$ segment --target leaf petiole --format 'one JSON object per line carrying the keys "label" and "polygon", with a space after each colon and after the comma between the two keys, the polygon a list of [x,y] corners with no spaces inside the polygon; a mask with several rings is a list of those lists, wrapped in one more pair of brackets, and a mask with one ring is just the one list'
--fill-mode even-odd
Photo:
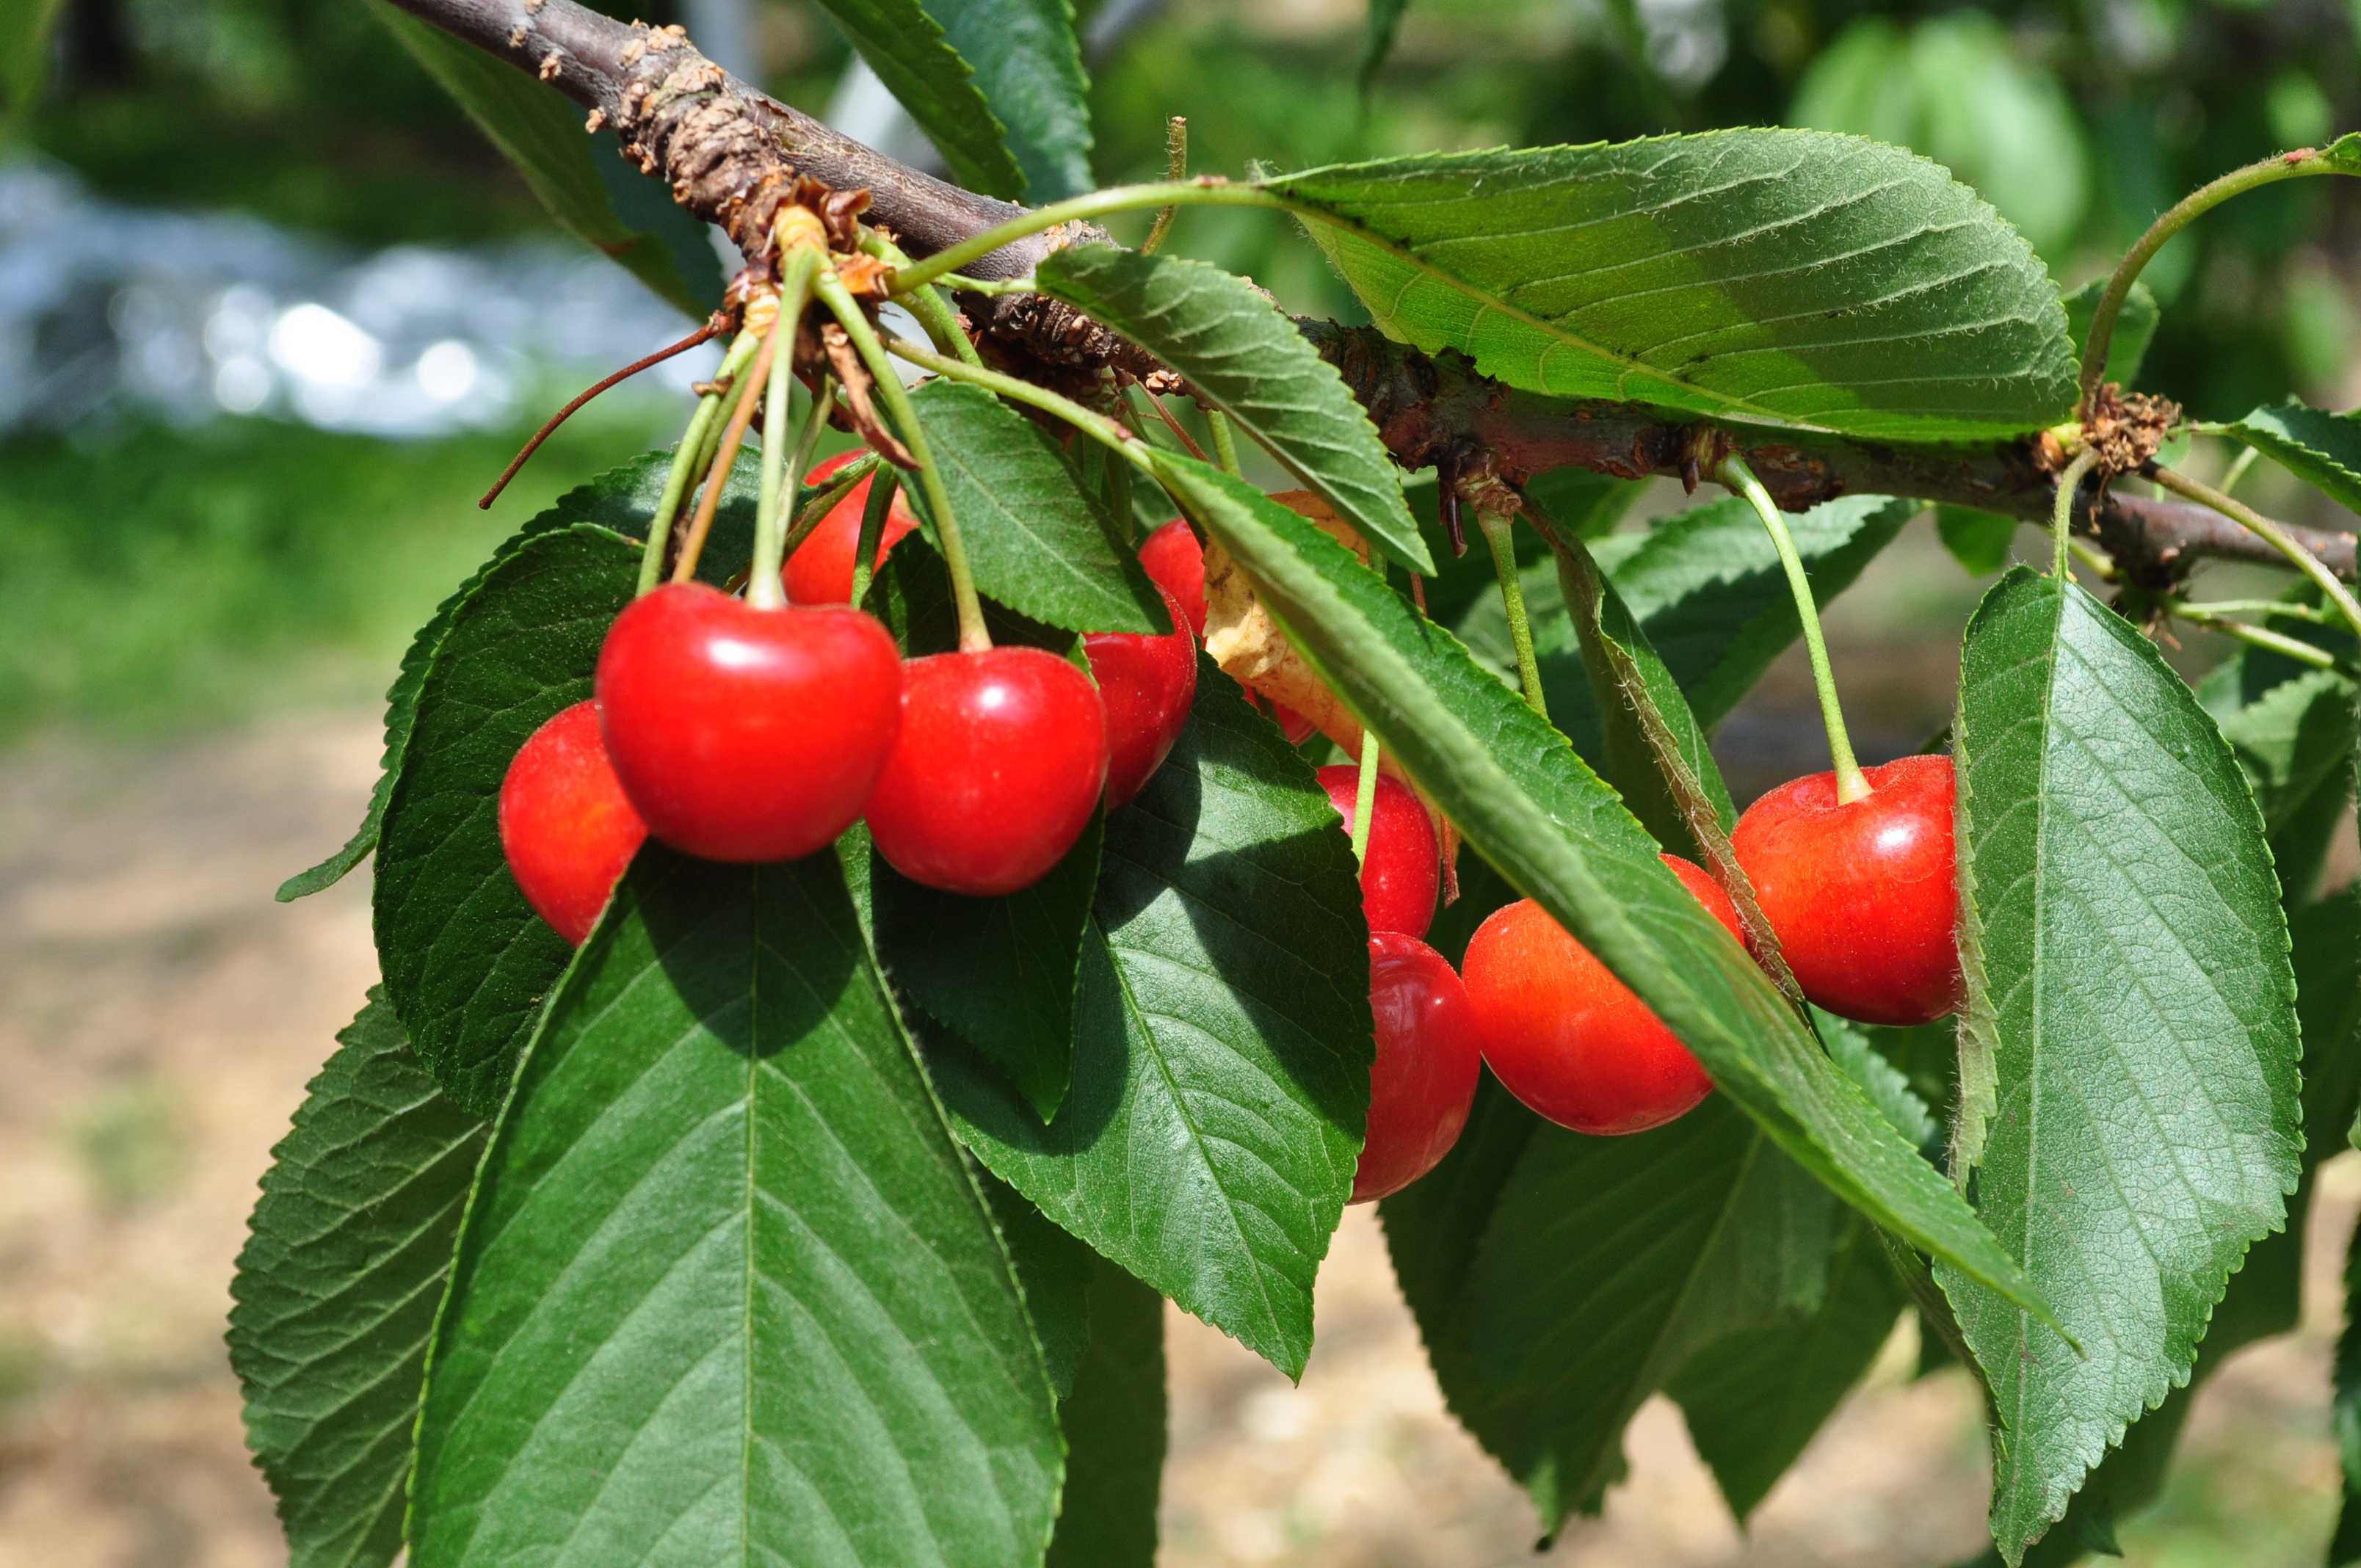
{"label": "leaf petiole", "polygon": [[1488,505],[1477,507],[1477,521],[1495,565],[1524,697],[1536,713],[1547,718],[1546,699],[1537,663],[1530,624],[1516,561],[1510,514]]}

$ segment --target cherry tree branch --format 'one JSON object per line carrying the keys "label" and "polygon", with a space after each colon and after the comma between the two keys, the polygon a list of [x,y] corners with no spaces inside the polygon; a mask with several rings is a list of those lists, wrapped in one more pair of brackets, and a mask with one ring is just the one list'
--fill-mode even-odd
{"label": "cherry tree branch", "polygon": [[[590,129],[611,128],[644,173],[666,179],[678,203],[720,226],[751,255],[763,253],[775,210],[803,177],[838,192],[868,191],[868,220],[892,231],[908,254],[929,255],[1016,216],[1020,209],[901,165],[733,77],[696,50],[679,30],[618,22],[573,0],[389,0],[402,10],[548,82],[590,112]],[[1373,330],[1305,320],[1298,323],[1364,403],[1397,461],[1406,467],[1487,466],[1512,484],[1568,465],[1628,478],[1668,474],[1694,483],[1700,471],[1699,423],[1624,402],[1557,400],[1517,391],[1479,374],[1460,356],[1432,357],[1387,341]],[[1844,494],[1896,495],[1965,505],[2031,521],[2047,520],[2054,504],[2056,462],[2038,439],[1937,448],[1731,426],[1718,433],[1719,452],[1741,456],[1782,510],[1799,510]],[[2112,492],[2093,516],[2096,536],[2135,583],[2167,584],[2195,559],[2213,557],[2285,565],[2268,544],[2221,514],[2190,502]],[[979,302],[988,329],[1053,366],[1138,365],[1137,351],[1058,302],[1020,294]],[[1103,232],[1074,225],[1015,242],[965,269],[970,275],[994,280],[1027,277],[1049,251]],[[2287,527],[2285,532],[2346,581],[2356,580],[2355,535]]]}

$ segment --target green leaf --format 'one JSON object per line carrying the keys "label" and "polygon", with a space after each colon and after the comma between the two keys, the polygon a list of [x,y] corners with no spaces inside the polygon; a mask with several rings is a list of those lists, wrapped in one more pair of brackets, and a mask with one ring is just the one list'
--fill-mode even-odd
{"label": "green leaf", "polygon": [[2336,671],[2309,670],[2269,686],[2248,701],[2237,702],[2235,682],[2220,685],[2209,681],[2202,692],[2257,795],[2268,829],[2276,834],[2316,795],[2327,791],[2343,803],[2346,766],[2356,743],[2355,683]]}
{"label": "green leaf", "polygon": [[[2161,306],[2146,284],[2135,281],[2119,308],[2102,378],[2126,386],[2134,384],[2160,321]],[[2069,330],[2078,362],[2107,280],[2097,279],[2063,297]]]}
{"label": "green leaf", "polygon": [[415,722],[383,820],[373,894],[374,926],[387,993],[421,1058],[456,1102],[482,1115],[497,1110],[516,1055],[573,951],[530,908],[508,871],[498,831],[498,797],[508,764],[534,729],[560,710],[590,696],[597,657],[610,622],[633,596],[640,554],[636,543],[597,524],[577,523],[533,536],[504,554],[456,611],[419,690]]}
{"label": "green leaf", "polygon": [[2067,416],[2074,395],[2074,368],[2057,292],[2034,252],[1987,204],[1935,164],[1896,148],[1821,132],[1740,129],[1609,145],[1426,155],[1281,175],[1261,184],[1316,220],[1311,231],[1382,329],[1426,352],[1460,348],[1485,372],[1529,391],[1639,401],[1711,416],[1916,440],[1972,439],[2043,428]]}
{"label": "green leaf", "polygon": [[[947,38],[944,28],[917,0],[819,0],[863,59],[937,148],[959,184],[986,194],[1014,200],[1027,192],[1027,174],[1005,144],[1003,123],[995,115],[968,63]],[[1000,5],[984,8],[1007,26]],[[994,64],[994,79],[1016,68]]]}
{"label": "green leaf", "polygon": [[434,1341],[412,1493],[412,1547],[419,1563],[794,1562],[1004,1564],[1038,1559],[1049,1537],[1063,1466],[1051,1392],[1010,1262],[869,957],[833,856],[754,868],[697,862],[650,845],[568,974],[526,1057],[478,1176]]}
{"label": "green leaf", "polygon": [[1773,1320],[1715,1340],[1671,1377],[1667,1391],[1681,1406],[1698,1454],[1709,1467],[1732,1511],[1742,1520],[1758,1506],[1874,1361],[1907,1300],[1871,1226],[1855,1215],[1847,1220],[1831,1263],[1827,1295],[1818,1310],[1800,1319]]}
{"label": "green leaf", "polygon": [[2010,564],[2014,543],[2020,523],[2018,519],[1965,507],[1941,503],[1935,509],[1936,529],[1941,543],[1966,571],[1976,576],[1993,576]]}
{"label": "green leaf", "polygon": [[2292,400],[2282,405],[2257,409],[2221,429],[2223,433],[2256,448],[2348,510],[2361,510],[2361,410],[2342,413],[2323,412]]}
{"label": "green leaf", "polygon": [[1167,1442],[1163,1299],[1105,1259],[1093,1258],[1088,1297],[1089,1341],[1060,1413],[1069,1457],[1069,1477],[1063,1507],[1047,1560],[1047,1568],[1152,1568],[1158,1541],[1157,1508]]}
{"label": "green leaf", "polygon": [[1022,170],[1025,194],[1036,204],[1078,195],[1094,188],[1089,159],[1093,143],[1088,93],[1070,0],[929,0],[926,12],[943,30],[946,44],[972,67],[974,86],[1006,132],[1007,150]]}
{"label": "green leaf", "polygon": [[2125,1429],[2187,1377],[2209,1317],[2251,1243],[2279,1226],[2299,1170],[2298,1037],[2284,920],[2254,797],[2210,718],[2138,630],[2075,587],[2018,568],[1991,591],[1966,635],[1960,701],[1960,855],[1969,992],[1962,1051],[1993,1091],[1982,1135],[1963,1137],[1981,1213],[2059,1311],[2084,1354],[1949,1266],[1937,1272],[1992,1389],[1997,1415],[1992,1532],[2011,1563],[2064,1513],[2069,1498]]}
{"label": "green leaf", "polygon": [[401,1549],[404,1492],[430,1332],[486,1127],[444,1097],[415,1060],[382,994],[374,991],[307,1091],[265,1178],[233,1283],[228,1352],[243,1389],[248,1444],[275,1497],[294,1568],[357,1568],[390,1563]]}
{"label": "green leaf", "polygon": [[[912,399],[960,526],[978,591],[1033,620],[1079,631],[1165,632],[1171,629],[1160,598],[1130,550],[1120,547],[1115,521],[1075,475],[1050,433],[973,385],[939,378],[917,389]],[[906,487],[932,536],[933,515],[922,486]]]}
{"label": "green leaf", "polygon": [[2345,1275],[2346,1325],[2337,1343],[2334,1364],[2332,1420],[2343,1476],[2343,1490],[2338,1520],[2326,1559],[2333,1568],[2361,1562],[2361,1228],[2356,1229],[2356,1239],[2349,1243]]}
{"label": "green leaf", "polygon": [[668,200],[661,185],[628,171],[608,145],[585,134],[580,112],[544,84],[511,66],[382,3],[371,6],[417,61],[445,89],[513,166],[559,225],[620,263],[656,293],[691,315],[702,315],[719,305],[723,278],[705,225]]}
{"label": "green leaf", "polygon": [[1561,530],[1587,543],[1609,535],[1647,488],[1644,482],[1626,480],[1580,468],[1564,467],[1536,475],[1525,487],[1527,499],[1539,505]]}
{"label": "green leaf", "polygon": [[1372,90],[1376,77],[1394,50],[1402,19],[1409,7],[1410,0],[1368,0],[1365,45],[1356,75],[1357,85],[1365,99]]}
{"label": "green leaf", "polygon": [[[379,778],[361,823],[344,847],[324,861],[282,883],[275,896],[283,903],[321,892],[339,881],[375,850],[385,810],[401,768],[415,721],[419,693],[432,660],[459,608],[476,594],[489,573],[527,539],[573,522],[596,522],[643,539],[658,501],[674,453],[668,448],[643,454],[569,491],[528,521],[488,562],[440,604],[407,649],[386,699],[385,740]],[[741,454],[718,510],[704,576],[721,562],[734,567],[747,557],[759,467],[753,455]]]}
{"label": "green leaf", "polygon": [[1224,679],[1202,678],[1189,729],[1137,801],[1107,817],[1098,903],[1082,950],[1071,1092],[1047,1125],[1015,1091],[958,1047],[932,1049],[928,1063],[963,1139],[985,1166],[1097,1251],[1295,1376],[1312,1341],[1312,1283],[1349,1191],[1365,1120],[1371,1046],[1365,929],[1350,848],[1309,767]]}
{"label": "green leaf", "polygon": [[1162,480],[1205,523],[1245,570],[1291,640],[1460,828],[1466,841],[1585,944],[1687,1043],[1727,1097],[1755,1119],[1785,1153],[1869,1217],[2033,1306],[2040,1299],[1951,1188],[1886,1124],[1858,1086],[1835,1069],[1764,974],[1663,863],[1654,843],[1555,729],[1325,533],[1241,481],[1185,457],[1159,456]]}
{"label": "green leaf", "polygon": [[[985,1171],[976,1175],[1016,1270],[1054,1396],[1062,1401],[1071,1395],[1089,1334],[1089,1291],[1100,1261],[1088,1247],[1052,1223],[1020,1194]],[[838,851],[858,907],[856,858],[842,845]]]}
{"label": "green leaf", "polygon": [[1301,483],[1319,493],[1373,546],[1411,571],[1433,573],[1435,564],[1404,502],[1399,473],[1363,406],[1348,392],[1341,377],[1258,288],[1215,267],[1170,256],[1147,254],[1088,243],[1059,249],[1038,264],[1037,280],[1043,292],[1073,304],[1180,372],[1200,398],[1224,411]]}

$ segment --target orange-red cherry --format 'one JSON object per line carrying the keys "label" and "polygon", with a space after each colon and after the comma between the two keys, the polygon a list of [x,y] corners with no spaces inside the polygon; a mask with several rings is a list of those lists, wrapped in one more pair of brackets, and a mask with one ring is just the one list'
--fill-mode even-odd
{"label": "orange-red cherry", "polygon": [[899,873],[924,885],[976,897],[1006,894],[1031,884],[1049,871],[1082,835],[1100,800],[1107,776],[1106,722],[1099,693],[1081,669],[1038,648],[1007,647],[921,657],[905,665],[902,729],[866,812],[876,850]]}
{"label": "orange-red cherry", "polygon": [[[1433,821],[1414,793],[1397,779],[1381,773],[1378,777],[1369,833],[1359,874],[1366,918],[1371,933],[1396,932],[1422,938],[1433,921],[1440,878],[1440,849]],[[1359,769],[1351,764],[1334,764],[1318,769],[1316,775],[1349,833],[1356,803]]]}
{"label": "orange-red cherry", "polygon": [[647,827],[626,796],[600,738],[596,704],[587,700],[562,710],[533,731],[512,759],[502,784],[497,813],[501,844],[511,872],[532,909],[569,943],[581,945],[647,834]]}
{"label": "orange-red cherry", "polygon": [[1954,830],[1955,773],[1951,758],[1921,754],[1864,770],[1872,793],[1839,805],[1833,773],[1801,777],[1762,796],[1741,816],[1732,834],[1732,849],[1806,997],[1834,1014],[1877,1025],[1916,1025],[1952,1013],[1962,1002],[1962,980],[1956,932],[1957,894]]}
{"label": "orange-red cherry", "polygon": [[1109,754],[1105,789],[1110,806],[1121,806],[1135,798],[1171,750],[1187,723],[1196,686],[1197,649],[1182,608],[1171,591],[1158,586],[1173,629],[1167,633],[1090,633],[1084,639],[1085,652],[1104,706]]}
{"label": "orange-red cherry", "polygon": [[1139,546],[1138,557],[1148,576],[1180,603],[1192,634],[1202,637],[1207,617],[1203,547],[1184,519],[1176,519],[1153,531]]}
{"label": "orange-red cherry", "polygon": [[[857,483],[818,523],[785,564],[781,577],[790,601],[800,606],[849,604],[863,512],[874,479],[874,475]],[[872,568],[880,568],[895,543],[918,527],[918,521],[907,506],[905,491],[897,489],[884,522]],[[858,448],[817,464],[804,479],[807,486],[822,487],[832,474],[865,454]]]}
{"label": "orange-red cherry", "polygon": [[604,740],[624,790],[653,834],[680,850],[719,861],[759,862],[800,857],[829,843],[862,815],[901,727],[901,660],[891,636],[874,618],[848,607],[760,609],[698,584],[671,584],[638,598],[615,620],[599,655],[596,687]]}
{"label": "orange-red cherry", "polygon": [[[1486,1060],[1505,1087],[1528,1107],[1554,1123],[1590,1135],[1631,1134],[1661,1125],[1694,1108],[1713,1087],[1703,1068],[1652,1010],[1536,903],[1525,898],[1497,911],[1481,925],[1468,945],[1464,963],[1465,984],[1477,1016]],[[1663,858],[1696,898],[1735,937],[1742,932],[1730,898],[1700,868],[1668,854]]]}
{"label": "orange-red cherry", "polygon": [[1478,1080],[1481,1059],[1476,1016],[1459,976],[1439,954],[1414,937],[1387,931],[1369,938],[1370,994],[1376,1041],[1367,1134],[1349,1199],[1357,1203],[1384,1198],[1428,1173],[1449,1152],[1464,1128]]}

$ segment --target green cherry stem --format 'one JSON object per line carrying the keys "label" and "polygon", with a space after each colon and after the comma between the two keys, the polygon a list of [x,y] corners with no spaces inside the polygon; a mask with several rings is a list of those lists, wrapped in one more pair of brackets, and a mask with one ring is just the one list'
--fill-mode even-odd
{"label": "green cherry stem", "polygon": [[[822,273],[815,291],[843,327],[872,376],[902,439],[916,462],[920,488],[935,522],[937,539],[951,585],[961,652],[980,652],[993,646],[956,518],[910,398],[881,339],[859,304],[832,273]],[[959,365],[962,362],[949,356],[930,356],[947,365]]]}
{"label": "green cherry stem", "polygon": [[[1184,116],[1173,115],[1167,122],[1167,179],[1177,181],[1186,178],[1188,168],[1188,122]],[[1141,254],[1151,254],[1164,245],[1179,211],[1178,204],[1169,203],[1158,209],[1148,233],[1138,247]]]}
{"label": "green cherry stem", "polygon": [[1522,689],[1528,704],[1546,719],[1546,703],[1516,559],[1510,513],[1487,506],[1477,507],[1477,519],[1494,562]]}
{"label": "green cherry stem", "polygon": [[1206,414],[1209,430],[1219,465],[1233,477],[1244,477],[1231,423],[1226,414],[1218,409],[1208,409]]}
{"label": "green cherry stem", "polygon": [[1362,738],[1356,783],[1355,806],[1350,837],[1356,865],[1365,861],[1373,820],[1380,751],[1378,736],[1374,729],[1365,729]]}
{"label": "green cherry stem", "polygon": [[801,246],[785,257],[780,286],[779,313],[764,352],[769,360],[764,398],[766,418],[752,562],[745,598],[750,605],[764,609],[784,609],[786,601],[782,577],[787,525],[805,462],[816,445],[828,406],[827,387],[816,397],[803,427],[791,437],[788,422],[792,399],[794,345],[815,276],[826,263],[823,252]]}
{"label": "green cherry stem", "polygon": [[2325,670],[2340,670],[2345,668],[2331,652],[2315,645],[2268,629],[2231,619],[2209,606],[2166,601],[2165,607],[2175,618],[2259,648],[2268,649],[2312,667]]}
{"label": "green cherry stem", "polygon": [[1837,802],[1844,805],[1868,796],[1872,791],[1857,762],[1845,726],[1808,576],[1782,513],[1744,459],[1734,454],[1723,459],[1716,470],[1715,478],[1751,502],[1769,534],[1786,576],[1795,606],[1824,719],[1837,784]]}
{"label": "green cherry stem", "polygon": [[2260,448],[2246,445],[2239,451],[2225,470],[2217,486],[2224,494],[2230,494],[2260,455]]}
{"label": "green cherry stem", "polygon": [[884,468],[867,496],[857,538],[850,602],[856,607],[863,601],[873,576],[873,564],[887,516],[899,489],[899,473],[889,466]]}
{"label": "green cherry stem", "polygon": [[2238,614],[2258,615],[2268,618],[2296,620],[2317,625],[2330,624],[2331,617],[2321,607],[2287,600],[2267,599],[2230,599],[2218,601],[2188,602],[2176,608],[2217,617]]}
{"label": "green cherry stem", "polygon": [[1066,397],[1012,376],[936,353],[897,337],[891,341],[891,354],[917,367],[952,379],[963,380],[1056,416],[1148,472],[1150,461],[1144,444],[1134,437],[1116,422]]}
{"label": "green cherry stem", "polygon": [[[974,345],[959,323],[957,314],[939,288],[926,285],[896,298],[910,310],[939,350],[949,353],[979,367],[983,363]],[[897,269],[913,265],[910,258],[875,230],[862,230],[861,248]]]}
{"label": "green cherry stem", "polygon": [[2051,527],[2053,546],[2052,576],[2061,582],[2069,580],[2072,512],[2082,481],[2098,462],[2096,448],[2086,447],[2071,459],[2058,478],[2053,504]]}
{"label": "green cherry stem", "polygon": [[867,454],[830,474],[828,486],[816,491],[803,505],[786,533],[784,552],[790,558],[825,516],[862,481],[877,472],[883,461],[873,453]]}
{"label": "green cherry stem", "polygon": [[1173,205],[1217,205],[1257,207],[1278,211],[1290,211],[1289,203],[1256,185],[1190,181],[1159,181],[1114,187],[1033,209],[917,262],[909,270],[897,270],[890,287],[895,297],[950,274],[1015,241],[1071,222],[1091,220],[1118,213]]}
{"label": "green cherry stem", "polygon": [[2262,538],[2318,586],[2324,596],[2357,633],[2361,633],[2361,603],[2323,561],[2292,539],[2275,522],[2237,499],[2169,468],[2151,464],[2143,471],[2165,488],[2214,510]]}
{"label": "green cherry stem", "polygon": [[[701,396],[674,455],[664,486],[650,522],[649,536],[643,548],[636,592],[643,594],[660,585],[674,521],[695,477],[710,461],[708,445],[721,415],[724,393],[713,390]],[[761,334],[746,330],[734,338],[715,375],[716,382],[732,382],[760,349]]]}
{"label": "green cherry stem", "polygon": [[2276,156],[2226,173],[2194,191],[2160,215],[2129,250],[2108,280],[2093,313],[2081,359],[2077,411],[2087,418],[2092,395],[2102,379],[2117,317],[2131,286],[2151,258],[2181,229],[2214,207],[2247,191],[2289,179],[2347,171],[2320,148],[2305,148]]}
{"label": "green cherry stem", "polygon": [[754,359],[738,390],[730,417],[713,450],[706,481],[673,567],[672,580],[676,583],[692,580],[717,512],[719,501],[762,396],[781,342],[774,322],[764,332]]}

